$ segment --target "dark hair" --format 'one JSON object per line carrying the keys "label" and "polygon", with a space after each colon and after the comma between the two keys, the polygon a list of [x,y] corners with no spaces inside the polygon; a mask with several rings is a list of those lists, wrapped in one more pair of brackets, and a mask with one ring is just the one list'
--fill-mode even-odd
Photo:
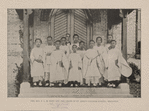
{"label": "dark hair", "polygon": [[66,37],[61,37],[61,40],[64,39],[66,40]]}
{"label": "dark hair", "polygon": [[35,41],[35,43],[38,39],[42,44],[42,40],[40,38],[36,38]]}
{"label": "dark hair", "polygon": [[76,46],[77,48],[77,45],[72,45],[72,47]]}
{"label": "dark hair", "polygon": [[73,36],[73,40],[76,35],[79,39],[79,35],[78,34],[74,34]]}
{"label": "dark hair", "polygon": [[102,37],[97,37],[96,39],[96,43],[99,38],[100,38],[102,43]]}
{"label": "dark hair", "polygon": [[112,38],[114,37],[110,34],[107,36],[112,36]]}
{"label": "dark hair", "polygon": [[70,43],[71,46],[71,42],[67,42],[66,41],[66,45],[69,43]]}
{"label": "dark hair", "polygon": [[68,33],[65,34],[70,36],[70,34]]}
{"label": "dark hair", "polygon": [[90,40],[89,43],[92,42],[96,43],[95,42],[94,40]]}
{"label": "dark hair", "polygon": [[62,42],[60,40],[56,40],[55,43],[59,42],[60,43]]}
{"label": "dark hair", "polygon": [[116,40],[111,40],[110,44],[111,43],[114,41],[116,44]]}
{"label": "dark hair", "polygon": [[51,36],[48,36],[47,39],[49,38],[53,39],[52,38]]}
{"label": "dark hair", "polygon": [[80,41],[79,44],[80,45],[82,43],[86,43],[84,41]]}

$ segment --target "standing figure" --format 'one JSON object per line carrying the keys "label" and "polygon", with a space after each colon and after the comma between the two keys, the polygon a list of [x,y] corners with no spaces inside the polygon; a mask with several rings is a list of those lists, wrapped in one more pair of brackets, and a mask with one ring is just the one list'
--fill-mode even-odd
{"label": "standing figure", "polygon": [[62,87],[62,85],[64,82],[66,76],[64,72],[64,68],[66,71],[65,71],[67,74],[68,76],[68,69],[69,65],[68,64],[68,60],[65,54],[61,49],[60,51],[60,42],[61,44],[60,40],[57,40],[55,43],[56,50],[53,51],[51,55],[51,69],[50,73],[51,71],[50,78],[50,82],[51,82],[50,86],[51,86],[55,85],[52,83],[58,83],[60,87],[61,85]]}
{"label": "standing figure", "polygon": [[116,41],[114,40],[111,41],[111,46],[109,47],[111,47],[108,51],[108,83],[109,81],[108,86],[110,87],[114,87],[114,88],[118,86],[120,81],[121,74],[125,76],[125,77],[129,77],[131,75],[132,71],[132,70],[129,66],[125,60],[122,56],[122,53],[116,48],[115,47],[116,45]]}
{"label": "standing figure", "polygon": [[[77,53],[80,54],[81,58],[82,63],[83,61],[83,59],[86,52],[85,46],[85,42],[84,41],[80,41],[79,43],[79,47],[78,48]],[[81,85],[84,85],[85,83],[85,78],[81,77],[83,78],[81,82]],[[81,70],[81,72],[82,71],[84,70]],[[83,67],[81,68],[83,69]],[[83,73],[84,72],[82,72],[82,73]]]}
{"label": "standing figure", "polygon": [[66,55],[68,58],[70,51],[69,53],[69,48],[66,44],[66,37],[62,37],[61,39],[61,43],[60,50],[62,50]]}
{"label": "standing figure", "polygon": [[69,59],[69,65],[70,63],[69,68],[69,75],[68,80],[70,84],[71,82],[71,86],[74,86],[72,85],[76,86],[80,85],[80,82],[82,82],[82,70],[81,72],[82,66],[82,61],[80,56],[77,52],[77,47],[78,46],[74,45],[72,47],[73,52],[70,54]]}
{"label": "standing figure", "polygon": [[40,47],[42,42],[42,40],[38,38],[35,40],[35,47],[32,49],[30,57],[31,61],[31,75],[33,79],[33,85],[35,86],[40,85],[38,86],[42,86],[43,77],[44,73],[44,65],[43,60],[44,52],[42,48]]}
{"label": "standing figure", "polygon": [[51,58],[51,53],[55,50],[55,46],[53,46],[53,43],[52,38],[53,37],[49,36],[47,38],[47,44],[44,48],[44,78],[46,83],[45,86],[49,86],[50,80],[49,82],[50,78],[50,69],[51,61],[50,56]]}
{"label": "standing figure", "polygon": [[[101,67],[100,71],[102,72],[102,78],[101,76],[100,80],[102,83],[106,81],[107,82],[107,70],[106,72],[107,68],[107,55],[106,48],[100,44],[102,44],[102,38],[101,37],[97,37],[96,40],[97,45],[95,46],[94,47],[95,51],[96,49],[99,55],[100,61],[101,59],[101,64],[100,69]],[[105,81],[103,81],[104,79]]]}
{"label": "standing figure", "polygon": [[99,57],[97,50],[93,49],[93,48],[95,44],[96,43],[92,40],[90,40],[89,47],[89,48],[86,52],[84,56],[83,63],[83,76],[86,80],[87,85],[90,86],[92,84],[94,85],[92,86],[97,86],[99,82],[99,78],[101,78],[101,74],[99,68],[100,70],[99,66],[101,66],[100,63],[101,63]]}
{"label": "standing figure", "polygon": [[79,35],[78,34],[74,34],[73,37],[73,44],[72,42],[70,49],[72,53],[73,51],[72,52],[72,47],[73,45],[77,45],[78,48],[79,46]]}

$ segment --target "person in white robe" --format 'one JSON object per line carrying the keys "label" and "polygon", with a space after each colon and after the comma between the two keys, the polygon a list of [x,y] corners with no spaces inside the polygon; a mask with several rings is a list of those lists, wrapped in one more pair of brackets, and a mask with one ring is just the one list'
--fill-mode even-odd
{"label": "person in white robe", "polygon": [[107,82],[107,70],[106,72],[107,66],[107,54],[106,49],[103,45],[102,47],[102,38],[101,37],[97,37],[96,40],[97,45],[95,46],[94,47],[95,51],[96,49],[99,55],[100,61],[101,59],[101,64],[100,68],[102,68],[100,70],[102,71],[103,77],[100,78],[100,80],[102,83]]}
{"label": "person in white robe", "polygon": [[[82,63],[83,61],[83,60],[86,50],[85,46],[85,42],[84,41],[80,41],[79,44],[79,46],[77,50],[77,53],[80,54],[81,58]],[[82,77],[84,79],[80,79],[83,80],[79,83],[82,85],[86,84],[85,83],[85,79]],[[81,71],[83,71],[82,69]],[[82,66],[82,68],[83,68],[83,67]],[[82,73],[83,75],[83,72]]]}
{"label": "person in white robe", "polygon": [[32,50],[30,55],[31,65],[31,76],[33,79],[33,85],[35,86],[39,85],[40,87],[42,84],[44,73],[44,65],[43,61],[45,61],[43,59],[44,53],[43,49],[40,47],[42,42],[41,39],[37,38],[35,41],[35,46]]}
{"label": "person in white robe", "polygon": [[77,53],[77,47],[78,46],[74,45],[72,47],[73,52],[70,54],[69,59],[69,65],[70,63],[69,67],[70,65],[69,69],[69,73],[68,80],[71,84],[71,86],[79,86],[80,84],[81,81],[82,83],[82,70],[81,72],[82,68],[82,62],[80,54]]}
{"label": "person in white robe", "polygon": [[108,51],[108,82],[109,82],[108,86],[113,87],[114,87],[114,88],[118,86],[120,80],[121,74],[126,77],[128,77],[132,74],[132,70],[129,65],[128,65],[126,61],[123,57],[121,51],[116,48],[115,49],[116,43],[116,41],[114,40],[111,41],[111,46],[109,47],[111,47]]}
{"label": "person in white robe", "polygon": [[[68,74],[68,66],[69,68],[68,60],[65,54],[61,49],[60,51],[60,43],[61,43],[59,40],[55,42],[56,50],[53,51],[51,55],[51,69],[50,74],[51,72],[50,77],[50,82],[51,82],[50,86],[51,86],[55,85],[52,83],[58,83],[60,87],[61,85],[62,87],[62,85],[64,82],[66,78],[66,77]],[[65,70],[66,73],[64,73],[63,69],[64,70],[65,68],[66,72]],[[67,75],[64,75],[66,74],[67,72]]]}
{"label": "person in white robe", "polygon": [[[66,45],[66,37],[62,37],[61,39],[61,43],[60,50],[62,50],[65,54],[68,59],[70,52],[69,46]],[[65,75],[65,79],[64,83],[67,84],[68,80],[68,75],[65,69],[66,68],[63,68],[63,72]]]}
{"label": "person in white robe", "polygon": [[101,74],[102,74],[99,69],[100,69],[100,65],[101,67],[100,63],[101,63],[97,50],[93,49],[93,48],[95,44],[96,43],[92,40],[91,39],[89,45],[90,47],[86,52],[84,56],[83,63],[83,78],[87,79],[86,80],[87,85],[90,86],[92,84],[94,85],[92,86],[97,86],[99,82],[99,78],[101,78]]}
{"label": "person in white robe", "polygon": [[51,60],[50,62],[51,58],[50,60],[51,54],[55,49],[55,45],[54,47],[53,44],[52,38],[53,37],[49,36],[47,38],[47,44],[44,48],[44,79],[46,84],[45,85],[45,86],[49,86],[50,80],[50,70]]}
{"label": "person in white robe", "polygon": [[73,45],[77,45],[78,48],[79,46],[79,35],[78,34],[74,34],[73,37],[73,42],[70,47],[71,52],[74,52],[72,51],[72,47]]}
{"label": "person in white robe", "polygon": [[66,37],[62,37],[61,39],[61,43],[60,50],[62,50],[66,55],[68,57],[70,53],[69,47],[66,45]]}

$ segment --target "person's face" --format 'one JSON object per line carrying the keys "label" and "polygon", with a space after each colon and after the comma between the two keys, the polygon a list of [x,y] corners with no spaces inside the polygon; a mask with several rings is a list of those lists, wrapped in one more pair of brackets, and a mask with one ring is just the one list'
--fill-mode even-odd
{"label": "person's face", "polygon": [[90,43],[90,48],[93,48],[95,44],[92,40]]}
{"label": "person's face", "polygon": [[102,42],[101,38],[98,38],[97,40],[97,44],[100,45]]}
{"label": "person's face", "polygon": [[40,40],[36,40],[36,44],[35,42],[36,47],[40,47],[41,45],[41,41]]}
{"label": "person's face", "polygon": [[47,38],[47,41],[48,45],[52,45],[52,38]]}
{"label": "person's face", "polygon": [[60,45],[60,42],[56,42],[55,45],[56,49],[59,49]]}
{"label": "person's face", "polygon": [[79,37],[78,36],[74,36],[74,41],[76,44],[79,40]]}
{"label": "person's face", "polygon": [[74,53],[77,51],[77,46],[73,46],[72,49]]}
{"label": "person's face", "polygon": [[63,46],[66,42],[66,39],[64,38],[62,40],[61,38],[61,43]]}
{"label": "person's face", "polygon": [[84,43],[82,43],[84,42],[80,43],[80,48],[83,48],[84,47]]}
{"label": "person's face", "polygon": [[114,41],[111,42],[111,47],[114,48],[115,48],[116,44],[116,42]]}
{"label": "person's face", "polygon": [[114,38],[112,36],[108,36],[108,42],[109,42]]}
{"label": "person's face", "polygon": [[66,34],[66,40],[69,40],[70,36],[69,34]]}

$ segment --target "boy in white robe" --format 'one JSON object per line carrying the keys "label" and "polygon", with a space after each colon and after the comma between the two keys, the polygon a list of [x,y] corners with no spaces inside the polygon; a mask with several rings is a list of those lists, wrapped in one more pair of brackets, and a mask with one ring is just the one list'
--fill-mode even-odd
{"label": "boy in white robe", "polygon": [[[80,54],[81,58],[82,63],[83,61],[83,59],[86,51],[85,46],[85,42],[84,41],[80,41],[79,44],[79,46],[77,50],[77,53]],[[82,85],[86,84],[85,83],[85,79],[82,79],[81,84]],[[84,70],[80,70],[82,71]],[[82,73],[83,73],[84,72],[82,72]]]}
{"label": "boy in white robe", "polygon": [[72,53],[73,51],[72,52],[72,47],[73,45],[77,45],[78,48],[79,46],[79,35],[78,34],[74,34],[73,37],[73,42],[70,47]]}
{"label": "boy in white robe", "polygon": [[66,55],[68,58],[70,51],[69,53],[69,48],[66,44],[66,38],[64,37],[61,38],[61,43],[60,50],[62,50]]}
{"label": "boy in white robe", "polygon": [[50,80],[49,82],[50,78],[50,70],[51,60],[50,62],[51,58],[50,60],[51,54],[55,49],[55,46],[51,45],[53,44],[52,38],[53,37],[49,36],[47,38],[47,44],[44,48],[44,74],[45,84],[46,82],[45,86],[49,86]]}
{"label": "boy in white robe", "polygon": [[[97,37],[96,40],[97,45],[95,46],[94,47],[95,51],[96,49],[99,55],[100,60],[101,58],[101,64],[100,68],[102,68],[100,70],[102,71],[103,77],[100,78],[100,80],[102,83],[107,81],[107,74],[105,70],[107,69],[107,55],[106,48],[100,44],[102,44],[102,38],[101,37]],[[103,80],[104,80],[104,81],[103,82]]]}
{"label": "boy in white robe", "polygon": [[82,70],[81,72],[82,66],[82,61],[80,56],[81,55],[77,53],[77,47],[78,46],[74,45],[72,47],[73,52],[70,54],[69,59],[69,65],[70,63],[69,68],[69,73],[68,80],[70,84],[71,82],[71,86],[79,86],[80,84],[81,81],[82,83]]}
{"label": "boy in white robe", "polygon": [[32,50],[30,55],[31,63],[31,76],[33,79],[33,85],[35,86],[40,85],[38,86],[42,86],[43,77],[44,73],[44,65],[43,60],[44,52],[42,48],[40,47],[42,42],[41,39],[37,38],[35,41],[35,46]]}
{"label": "boy in white robe", "polygon": [[60,43],[61,43],[59,40],[55,42],[55,44],[56,50],[53,51],[51,55],[51,69],[50,74],[51,72],[50,77],[50,82],[51,82],[50,86],[51,86],[55,85],[52,83],[58,83],[59,87],[60,85],[61,87],[64,82],[66,76],[63,70],[65,69],[68,76],[68,60],[65,54],[61,49],[60,51]]}
{"label": "boy in white robe", "polygon": [[122,56],[122,55],[121,51],[116,48],[115,49],[116,43],[116,41],[114,40],[111,41],[111,46],[109,47],[111,47],[108,51],[108,83],[109,81],[108,86],[110,87],[114,87],[114,88],[118,86],[119,84],[120,79],[121,75],[121,74],[125,76],[125,77],[129,77],[131,75],[132,71],[132,70]]}
{"label": "boy in white robe", "polygon": [[99,78],[101,78],[101,74],[99,68],[100,70],[99,66],[101,66],[100,63],[101,63],[99,57],[97,50],[93,49],[93,48],[95,44],[96,43],[92,40],[90,40],[89,46],[90,46],[89,48],[86,52],[84,56],[83,63],[83,78],[87,79],[86,80],[87,85],[90,86],[92,84],[94,85],[92,86],[97,86],[99,82]]}

